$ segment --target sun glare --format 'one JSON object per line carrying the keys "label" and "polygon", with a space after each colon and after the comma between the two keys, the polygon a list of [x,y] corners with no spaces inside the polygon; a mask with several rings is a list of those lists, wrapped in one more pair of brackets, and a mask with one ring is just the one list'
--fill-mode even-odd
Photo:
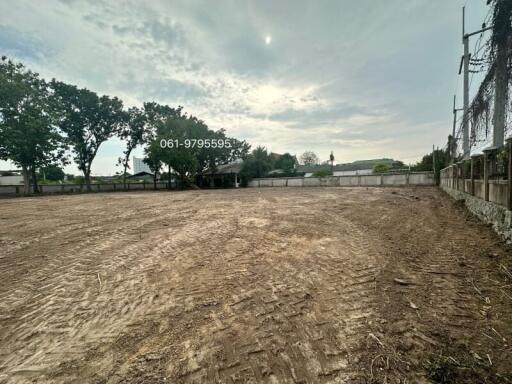
{"label": "sun glare", "polygon": [[265,43],[266,45],[270,45],[272,41],[272,37],[269,35],[268,34],[265,38]]}

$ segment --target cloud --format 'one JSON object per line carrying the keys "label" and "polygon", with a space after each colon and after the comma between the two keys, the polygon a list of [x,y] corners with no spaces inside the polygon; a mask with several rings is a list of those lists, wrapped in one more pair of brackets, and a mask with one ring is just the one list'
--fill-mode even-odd
{"label": "cloud", "polygon": [[[419,158],[435,143],[443,145],[451,125],[450,105],[454,76],[460,55],[460,11],[458,2],[434,2],[427,0],[376,2],[372,0],[285,1],[176,1],[156,0],[144,2],[125,0],[118,2],[83,0],[46,1],[44,6],[34,0],[21,0],[14,2],[0,2],[0,52],[19,59],[46,77],[54,77],[105,94],[117,95],[128,105],[136,105],[149,100],[184,106],[186,111],[198,116],[215,129],[226,128],[229,134],[280,152],[317,151],[323,159],[334,149],[339,162],[372,157]],[[122,152],[122,144],[114,141],[100,151],[99,156],[116,156]],[[105,159],[93,166],[96,173],[116,171]],[[485,7],[481,6],[470,14],[476,24]],[[270,44],[265,43],[266,36],[271,36]]]}

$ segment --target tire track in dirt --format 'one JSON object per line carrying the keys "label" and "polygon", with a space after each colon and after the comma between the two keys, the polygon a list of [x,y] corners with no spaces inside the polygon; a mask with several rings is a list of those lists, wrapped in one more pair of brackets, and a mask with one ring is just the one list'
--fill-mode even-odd
{"label": "tire track in dirt", "polygon": [[[434,338],[435,321],[444,329],[470,331],[482,304],[476,301],[460,271],[459,260],[453,258],[462,242],[473,242],[457,229],[448,232],[449,214],[428,214],[430,190],[425,191],[420,204],[392,195],[391,189],[308,188],[300,189],[237,190],[166,193],[101,194],[25,200],[1,202],[5,226],[0,232],[0,237],[11,244],[0,260],[0,382],[17,383],[103,382],[108,383],[204,383],[320,383],[351,382],[369,367],[368,356],[369,332],[386,342],[385,335],[396,331],[397,340],[412,341],[414,350],[427,349]],[[383,312],[392,309],[404,317],[387,324]],[[34,213],[48,216],[48,226],[41,220],[22,226]],[[397,286],[391,277],[411,278],[417,285]],[[430,317],[420,311],[428,304],[433,309]],[[410,308],[410,301],[421,307],[418,311]],[[401,240],[418,247],[401,246]]]}
{"label": "tire track in dirt", "polygon": [[[180,282],[190,301],[209,308],[205,316],[207,320],[201,327],[189,331],[178,340],[172,335],[175,347],[172,352],[175,357],[168,365],[167,371],[174,382],[328,382],[353,375],[348,361],[357,357],[358,351],[353,349],[365,334],[365,323],[374,310],[375,262],[377,255],[363,234],[347,221],[331,222],[329,217],[325,224],[332,225],[334,237],[322,237],[312,240],[309,233],[296,233],[290,238],[287,233],[280,233],[286,220],[279,212],[266,210],[267,202],[259,199],[257,207],[245,207],[245,212],[231,223],[225,222],[223,231],[211,237],[208,253],[202,254],[194,247],[186,253],[195,255],[199,265],[206,264],[207,268],[193,269],[194,279]],[[146,354],[163,355],[161,335],[155,345],[146,344],[141,349]],[[126,382],[133,382],[147,373],[144,367],[132,371]],[[336,239],[337,226],[348,227],[349,238]],[[300,217],[301,210],[291,212]],[[267,212],[262,218],[260,211]],[[230,238],[236,247],[229,244]]]}

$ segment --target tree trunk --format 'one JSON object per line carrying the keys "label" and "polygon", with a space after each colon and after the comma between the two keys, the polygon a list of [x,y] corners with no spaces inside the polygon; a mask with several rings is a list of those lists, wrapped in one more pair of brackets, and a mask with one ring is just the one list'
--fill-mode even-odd
{"label": "tree trunk", "polygon": [[26,166],[22,166],[23,184],[23,194],[26,195],[30,194],[30,178],[29,171]]}
{"label": "tree trunk", "polygon": [[36,171],[35,167],[31,167],[30,169],[31,169],[30,171],[32,179],[33,187],[33,192],[35,193],[39,193],[39,189],[38,187]]}
{"label": "tree trunk", "polygon": [[157,188],[157,172],[154,172],[153,181],[153,185],[155,191]]}
{"label": "tree trunk", "polygon": [[84,176],[86,187],[87,192],[91,192],[92,190],[91,186],[90,171],[90,167],[88,167],[84,172]]}
{"label": "tree trunk", "polygon": [[124,189],[126,189],[126,185],[127,171],[129,159],[132,150],[130,149],[127,153],[124,160],[124,166],[123,181],[123,185]]}
{"label": "tree trunk", "polygon": [[168,188],[170,191],[171,187],[171,167],[172,166],[168,165]]}
{"label": "tree trunk", "polygon": [[124,165],[123,182],[123,187],[126,191],[126,177],[127,169],[127,165],[126,161]]}

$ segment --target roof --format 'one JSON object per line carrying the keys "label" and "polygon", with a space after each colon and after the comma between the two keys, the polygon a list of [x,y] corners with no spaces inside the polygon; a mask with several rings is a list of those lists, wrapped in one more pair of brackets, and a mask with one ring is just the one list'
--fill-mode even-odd
{"label": "roof", "polygon": [[218,165],[217,168],[216,172],[209,172],[205,174],[225,174],[240,173],[241,169],[242,169],[243,163],[241,162],[233,162],[231,163],[222,165]]}
{"label": "roof", "polygon": [[153,177],[154,175],[151,173],[144,171],[137,173],[128,177],[129,178],[135,178],[140,177],[149,176]]}
{"label": "roof", "polygon": [[0,176],[19,176],[23,173],[22,172],[21,170],[0,170]]}

